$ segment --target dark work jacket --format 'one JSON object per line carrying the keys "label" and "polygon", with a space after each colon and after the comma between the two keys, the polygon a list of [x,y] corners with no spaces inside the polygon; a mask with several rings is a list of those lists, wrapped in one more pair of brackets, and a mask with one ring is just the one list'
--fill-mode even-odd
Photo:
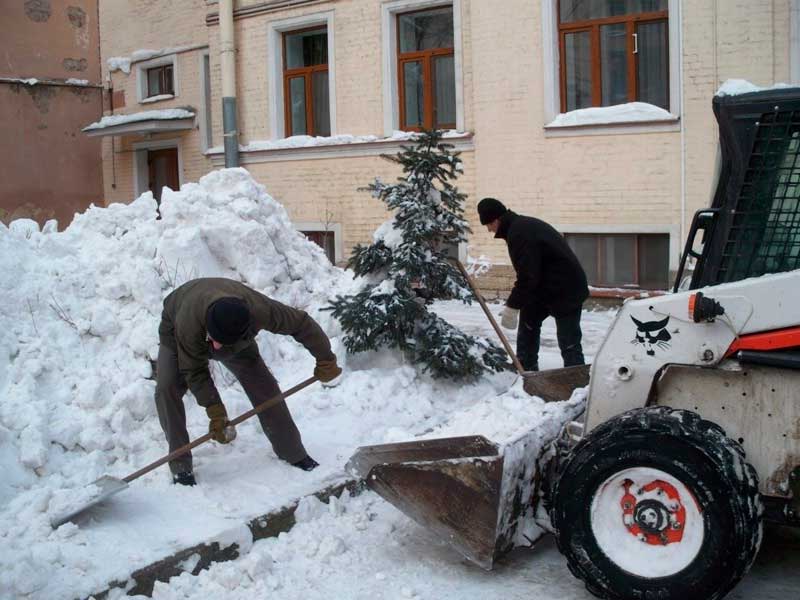
{"label": "dark work jacket", "polygon": [[576,256],[562,235],[547,223],[537,218],[518,215],[508,210],[501,218],[495,237],[506,240],[510,256],[517,278],[506,304],[510,307],[518,309],[539,305],[547,309],[550,314],[556,316],[564,315],[579,309],[589,293],[586,275]]}
{"label": "dark work jacket", "polygon": [[205,407],[221,402],[220,398],[209,371],[212,348],[207,336],[206,317],[209,306],[218,299],[225,297],[239,298],[247,304],[251,315],[250,329],[243,339],[214,353],[231,356],[253,344],[258,331],[265,330],[273,333],[289,335],[304,346],[317,360],[333,360],[335,357],[331,350],[329,339],[321,328],[306,312],[284,305],[236,281],[222,278],[202,278],[190,281],[177,288],[165,298],[159,332],[160,342],[175,350],[178,358],[178,367],[199,404]]}

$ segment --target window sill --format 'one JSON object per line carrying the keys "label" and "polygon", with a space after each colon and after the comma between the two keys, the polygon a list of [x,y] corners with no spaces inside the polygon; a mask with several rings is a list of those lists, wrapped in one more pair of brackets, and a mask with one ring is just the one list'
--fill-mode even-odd
{"label": "window sill", "polygon": [[[243,164],[305,160],[375,156],[399,151],[401,145],[411,144],[411,135],[398,132],[395,136],[384,138],[373,136],[360,136],[342,135],[325,138],[311,138],[307,136],[298,136],[271,141],[254,141],[247,145],[239,147],[240,161]],[[452,144],[456,151],[470,151],[474,149],[472,133],[451,131],[446,134],[443,141]],[[224,148],[220,146],[207,149],[205,155],[210,158],[214,166],[224,165]]]}
{"label": "window sill", "polygon": [[164,94],[160,95],[144,98],[138,102],[141,104],[146,104],[153,103],[161,101],[170,100],[175,98],[175,94]]}
{"label": "window sill", "polygon": [[625,121],[606,123],[600,123],[565,125],[544,125],[545,138],[569,137],[593,135],[607,135],[674,132],[680,131],[680,118],[674,115],[670,118],[646,121]]}

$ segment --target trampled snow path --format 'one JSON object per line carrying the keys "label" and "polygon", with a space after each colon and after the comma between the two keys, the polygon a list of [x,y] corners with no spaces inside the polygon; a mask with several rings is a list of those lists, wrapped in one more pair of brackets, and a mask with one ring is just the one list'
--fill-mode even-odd
{"label": "trampled snow path", "polygon": [[[458,553],[371,492],[355,498],[346,497],[328,506],[308,500],[298,513],[299,523],[290,533],[256,543],[247,555],[237,561],[219,564],[195,577],[185,574],[165,584],[157,583],[152,597],[158,600],[250,600],[264,596],[284,600],[376,600],[483,600],[488,599],[589,600],[593,598],[569,572],[551,537],[542,538],[533,549],[519,549],[497,562],[493,571],[488,573],[463,560]],[[786,600],[796,597],[800,584],[800,535],[790,530],[770,531],[755,565],[743,582],[727,597],[733,600]],[[441,303],[436,311],[469,333],[491,333],[478,306],[465,309],[453,303]],[[596,349],[613,312],[584,312],[583,327],[589,355]],[[549,349],[555,346],[554,322],[547,320],[543,330],[543,348]],[[542,364],[558,363],[558,355],[551,350],[544,351]],[[500,305],[491,305],[492,312],[499,312]]]}

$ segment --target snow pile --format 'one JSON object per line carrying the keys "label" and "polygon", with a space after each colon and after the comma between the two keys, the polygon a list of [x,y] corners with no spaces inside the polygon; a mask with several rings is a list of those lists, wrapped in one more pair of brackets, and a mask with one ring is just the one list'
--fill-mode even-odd
{"label": "snow pile", "polygon": [[91,131],[124,124],[149,120],[168,120],[194,118],[195,113],[185,109],[164,109],[160,110],[143,111],[136,113],[105,116],[99,121],[93,123],[85,127],[82,131]]}
{"label": "snow pile", "polygon": [[106,60],[109,71],[112,72],[120,70],[126,74],[129,74],[131,69],[131,59],[128,57],[112,57]]}
{"label": "snow pile", "polygon": [[[412,437],[448,421],[449,415],[507,386],[505,375],[485,379],[469,387],[431,380],[404,363],[400,354],[385,352],[345,357],[337,323],[321,310],[337,294],[349,294],[355,285],[351,275],[331,266],[321,249],[292,228],[286,212],[243,168],[215,172],[177,191],[164,190],[158,221],[155,201],[149,192],[130,204],[88,209],[61,233],[51,221],[41,230],[33,220],[19,220],[0,228],[0,291],[6,304],[0,318],[0,525],[0,597],[52,598],[86,596],[177,550],[210,539],[255,516],[276,508],[344,478],[343,465],[358,446]],[[101,519],[65,524],[53,532],[48,521],[68,503],[93,491],[86,486],[106,473],[121,477],[158,458],[167,451],[155,412],[151,362],[157,355],[157,330],[164,297],[181,282],[200,276],[221,276],[239,280],[282,302],[307,310],[325,329],[347,373],[340,387],[330,390],[315,385],[289,400],[308,449],[323,465],[312,474],[299,473],[272,455],[255,418],[241,425],[234,445],[204,445],[194,454],[199,487],[190,489],[170,485],[165,467],[143,477],[100,509]],[[280,383],[288,388],[312,372],[314,358],[290,337],[260,333],[260,352]],[[230,375],[212,364],[212,371],[230,415],[238,415],[250,407],[246,397]],[[188,428],[193,438],[207,430],[207,417],[188,394],[185,401]],[[65,490],[74,490],[78,496],[65,497]]]}
{"label": "snow pile", "polygon": [[552,122],[545,126],[549,128],[592,125],[601,125],[621,123],[650,122],[654,121],[675,120],[675,116],[668,111],[652,104],[640,102],[633,102],[624,104],[604,107],[594,107],[574,110],[557,116]]}
{"label": "snow pile", "polygon": [[[162,220],[156,220],[156,203],[149,192],[131,204],[89,209],[61,233],[42,233],[34,221],[21,220],[0,228],[0,287],[5,307],[0,316],[0,404],[0,501],[5,507],[0,517],[0,543],[24,553],[27,536],[49,538],[67,533],[50,533],[46,517],[59,508],[55,490],[83,486],[108,471],[124,472],[150,454],[163,452],[163,437],[155,415],[151,361],[157,357],[157,332],[163,298],[178,284],[198,276],[221,276],[237,279],[277,299],[309,311],[326,324],[326,317],[313,310],[327,300],[327,292],[348,284],[350,278],[329,264],[322,250],[292,228],[285,211],[242,169],[215,172],[177,192],[165,192],[161,208]],[[14,550],[0,557],[0,591],[8,579],[33,585],[46,573],[15,573],[27,563]],[[290,337],[282,344],[271,344],[261,353],[268,359],[293,360],[310,371],[313,361]],[[33,564],[59,559],[50,555],[31,557]],[[230,382],[220,380],[221,387],[230,389]]]}

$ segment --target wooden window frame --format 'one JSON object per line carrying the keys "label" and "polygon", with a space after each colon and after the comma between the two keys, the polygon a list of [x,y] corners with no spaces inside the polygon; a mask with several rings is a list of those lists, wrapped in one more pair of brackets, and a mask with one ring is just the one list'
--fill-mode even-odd
{"label": "wooden window frame", "polygon": [[[645,12],[595,19],[590,19],[566,23],[561,22],[560,0],[556,7],[558,23],[560,76],[560,105],[562,114],[567,112],[566,34],[590,31],[592,87],[592,107],[602,107],[602,88],[600,26],[621,23],[626,25],[627,50],[628,56],[627,64],[628,82],[628,102],[637,101],[638,93],[637,62],[639,57],[634,52],[634,38],[638,25],[644,23],[665,22],[669,33],[669,10]],[[670,100],[670,74],[668,68],[666,98]],[[666,47],[668,66],[670,58],[668,39]],[[670,105],[665,110],[671,110]]]}
{"label": "wooden window frame", "polygon": [[[669,234],[663,233],[589,233],[567,232],[565,236],[591,236],[595,242],[595,265],[598,276],[598,280],[594,282],[590,282],[590,285],[597,287],[614,288],[647,289],[662,289],[660,288],[643,288],[641,284],[640,275],[640,239],[643,237],[666,236],[668,249],[669,251]],[[606,254],[604,240],[610,237],[632,237],[634,245],[633,267],[634,279],[631,283],[625,284],[612,283],[599,280],[601,275],[604,271],[603,267],[607,264],[608,260]],[[669,287],[668,274],[666,280],[666,287]],[[666,268],[669,270],[669,260]]]}
{"label": "wooden window frame", "polygon": [[[288,60],[286,41],[288,36],[311,31],[325,30],[326,36],[329,35],[327,23],[282,32],[283,72],[284,118],[286,138],[296,135],[316,136],[317,133],[313,115],[313,87],[312,82],[314,73],[323,72],[329,73],[329,67],[330,55],[325,65],[314,65],[309,67],[287,68]],[[296,134],[293,129],[291,106],[290,80],[300,76],[304,77],[304,85],[306,101],[306,126],[307,130],[305,134]],[[329,87],[330,85],[330,73],[329,75]],[[326,109],[330,111],[330,105]]]}
{"label": "wooden window frame", "polygon": [[[160,95],[175,95],[174,90],[174,69],[172,63],[168,63],[148,68],[145,71],[146,90],[147,94],[145,98],[151,98]],[[159,85],[161,89],[158,94],[154,94],[150,88],[150,73],[154,71],[158,71]]]}
{"label": "wooden window frame", "polygon": [[[418,132],[424,129],[455,129],[457,126],[456,122],[448,123],[435,123],[435,111],[434,92],[435,86],[433,64],[434,58],[452,56],[455,64],[455,30],[454,34],[454,43],[453,47],[401,53],[400,17],[407,15],[434,11],[443,8],[449,7],[454,17],[452,5],[443,5],[395,13],[397,69],[400,125],[400,131],[414,131]],[[410,126],[406,124],[405,81],[404,65],[410,62],[421,62],[423,75],[423,126]]]}

